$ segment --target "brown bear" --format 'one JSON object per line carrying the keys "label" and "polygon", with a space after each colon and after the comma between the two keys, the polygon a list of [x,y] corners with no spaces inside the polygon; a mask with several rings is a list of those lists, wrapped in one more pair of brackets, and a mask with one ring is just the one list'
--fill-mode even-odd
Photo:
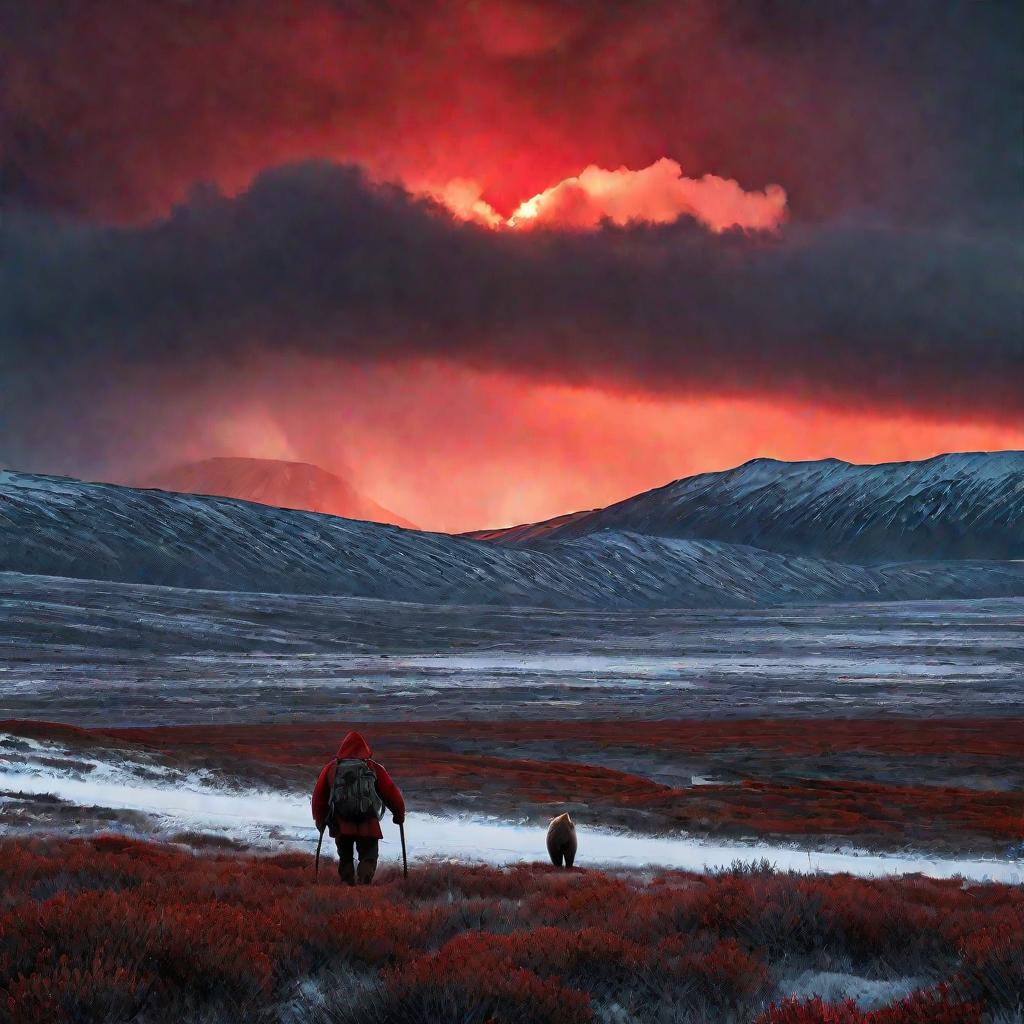
{"label": "brown bear", "polygon": [[577,850],[577,837],[575,825],[567,812],[553,819],[550,823],[547,831],[546,842],[548,852],[553,864],[560,867],[564,864],[568,868],[572,868]]}

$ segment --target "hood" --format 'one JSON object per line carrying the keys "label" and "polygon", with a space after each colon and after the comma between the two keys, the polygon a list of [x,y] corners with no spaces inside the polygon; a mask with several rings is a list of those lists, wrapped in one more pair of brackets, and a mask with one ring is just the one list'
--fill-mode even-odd
{"label": "hood", "polygon": [[369,759],[372,755],[370,748],[360,733],[356,731],[350,731],[343,740],[337,752],[337,757],[344,759]]}

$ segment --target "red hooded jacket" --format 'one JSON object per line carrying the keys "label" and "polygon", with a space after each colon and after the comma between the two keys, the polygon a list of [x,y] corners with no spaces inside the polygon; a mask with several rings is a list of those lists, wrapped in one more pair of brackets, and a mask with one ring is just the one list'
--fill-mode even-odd
{"label": "red hooded jacket", "polygon": [[[336,759],[365,759],[376,776],[378,792],[384,804],[399,823],[404,822],[405,808],[403,796],[384,767],[371,759],[371,750],[359,732],[350,731],[339,746]],[[331,760],[321,771],[312,794],[312,815],[319,831],[327,827],[328,805],[333,784],[336,760]],[[383,835],[378,821],[374,818],[369,821],[358,823],[336,821],[334,831],[336,835],[381,839]]]}

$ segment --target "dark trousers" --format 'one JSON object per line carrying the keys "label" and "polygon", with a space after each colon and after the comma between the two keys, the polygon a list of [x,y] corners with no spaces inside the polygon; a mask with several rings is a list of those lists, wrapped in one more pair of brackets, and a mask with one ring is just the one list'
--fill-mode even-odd
{"label": "dark trousers", "polygon": [[[358,837],[341,835],[335,838],[339,861],[338,870],[341,881],[349,885],[362,884],[369,885],[372,881],[377,865],[379,840],[371,837]],[[358,852],[359,861],[357,870],[354,861],[354,852]]]}

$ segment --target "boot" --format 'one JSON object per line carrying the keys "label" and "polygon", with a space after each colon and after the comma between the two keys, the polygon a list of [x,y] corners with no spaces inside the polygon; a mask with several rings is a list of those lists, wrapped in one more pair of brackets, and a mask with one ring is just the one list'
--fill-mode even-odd
{"label": "boot", "polygon": [[377,860],[369,860],[361,859],[358,865],[357,874],[358,882],[362,885],[367,885],[371,884],[374,876],[377,864]]}
{"label": "boot", "polygon": [[351,860],[339,860],[338,865],[338,871],[339,877],[342,883],[352,886],[356,885],[356,871],[354,862]]}

